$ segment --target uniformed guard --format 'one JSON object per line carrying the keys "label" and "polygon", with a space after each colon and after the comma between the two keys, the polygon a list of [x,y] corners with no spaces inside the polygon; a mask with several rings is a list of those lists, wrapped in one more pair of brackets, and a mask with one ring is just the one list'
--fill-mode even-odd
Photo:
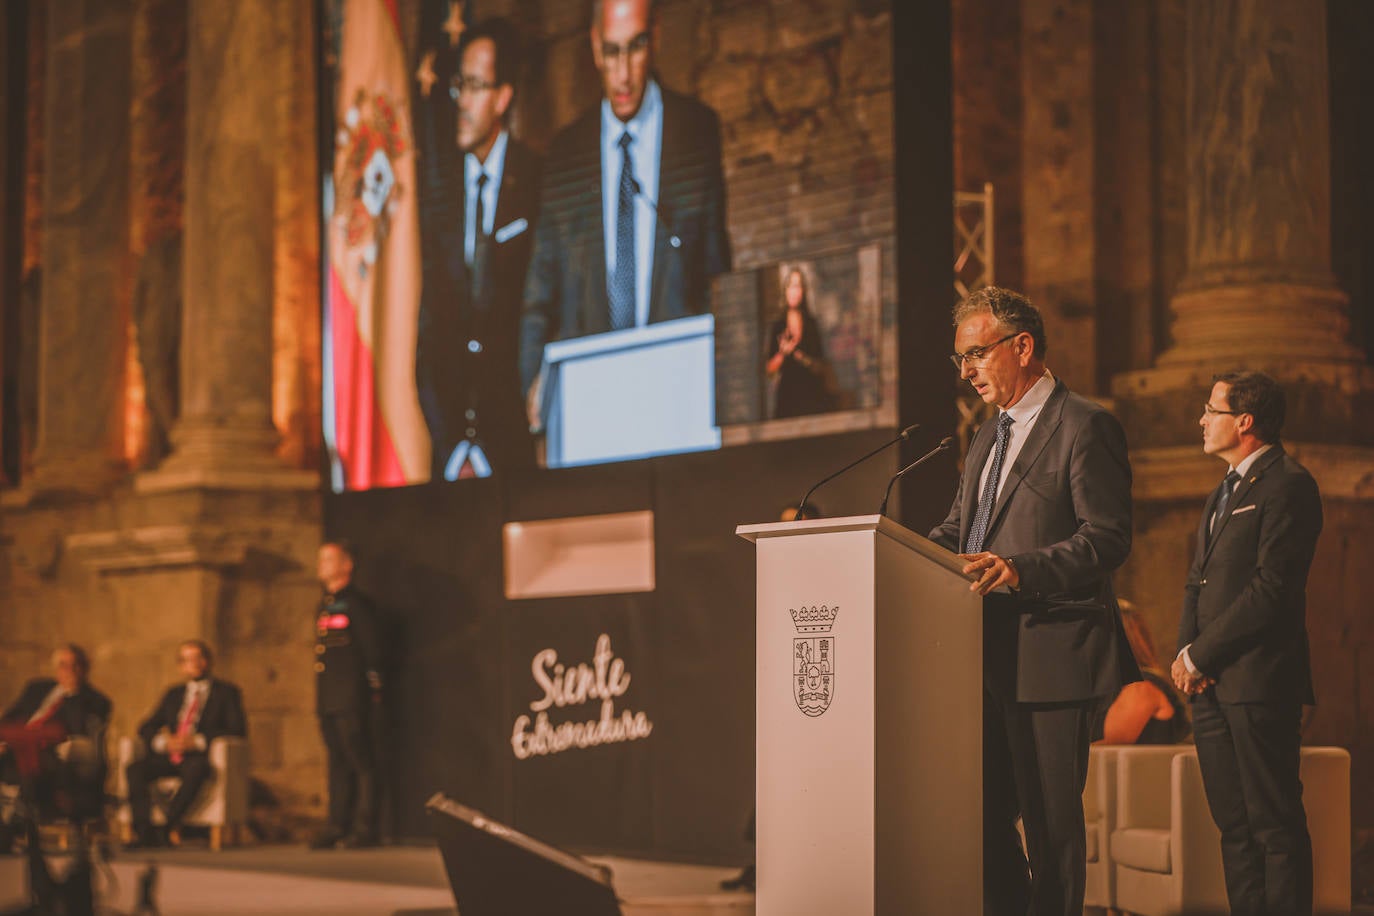
{"label": "uniformed guard", "polygon": [[328,825],[311,844],[314,849],[338,847],[358,848],[377,845],[377,770],[371,738],[371,720],[379,714],[382,684],[376,615],[371,601],[352,582],[354,560],[348,545],[330,541],[319,548],[317,574],[325,592],[315,620],[315,664],[317,692],[317,711],[328,756]]}

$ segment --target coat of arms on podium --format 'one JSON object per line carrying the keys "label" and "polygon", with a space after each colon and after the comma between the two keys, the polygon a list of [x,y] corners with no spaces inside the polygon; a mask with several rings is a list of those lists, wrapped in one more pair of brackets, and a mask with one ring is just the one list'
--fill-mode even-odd
{"label": "coat of arms on podium", "polygon": [[793,686],[794,698],[800,711],[810,717],[818,717],[828,709],[833,698],[835,687],[835,640],[831,631],[838,613],[838,606],[833,608],[824,605],[789,609],[799,636],[794,639],[793,664]]}

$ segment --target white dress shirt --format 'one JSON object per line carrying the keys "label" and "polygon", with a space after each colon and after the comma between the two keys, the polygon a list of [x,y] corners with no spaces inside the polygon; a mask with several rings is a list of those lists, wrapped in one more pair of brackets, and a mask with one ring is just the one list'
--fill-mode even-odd
{"label": "white dress shirt", "polygon": [[198,723],[203,715],[210,694],[211,682],[208,677],[199,680],[188,682],[184,697],[173,727],[170,731],[165,730],[158,733],[152,740],[152,750],[159,753],[166,753],[167,743],[189,711],[193,701],[198,699],[198,704],[191,722],[191,735],[196,749],[203,752],[208,747],[205,737],[197,731]]}
{"label": "white dress shirt", "polygon": [[[1010,408],[999,410],[998,419],[1002,413],[1008,414],[1013,421],[1008,431],[1008,443],[1000,470],[997,493],[1001,493],[1011,469],[1039,415],[1054,390],[1055,380],[1047,368],[1042,377]],[[978,493],[982,494],[996,449],[989,453],[980,475]]]}
{"label": "white dress shirt", "polygon": [[635,177],[639,184],[641,193],[635,197],[635,326],[645,326],[648,321],[655,238],[658,218],[650,202],[658,202],[663,118],[662,93],[656,82],[651,79],[647,84],[640,108],[628,122],[623,122],[614,114],[609,100],[603,99],[601,125],[601,167],[607,286],[610,287],[616,266],[616,239],[622,159],[619,143],[622,134],[628,131],[633,139],[630,152]]}
{"label": "white dress shirt", "polygon": [[467,153],[464,157],[465,198],[464,233],[464,246],[466,264],[471,268],[475,256],[476,238],[475,226],[478,179],[484,172],[488,178],[483,190],[483,233],[490,236],[494,231],[494,225],[508,142],[508,132],[502,129],[483,163],[473,153]]}
{"label": "white dress shirt", "polygon": [[68,695],[67,690],[58,683],[50,691],[38,708],[29,719],[26,724],[30,724],[41,721],[55,705],[65,700]]}

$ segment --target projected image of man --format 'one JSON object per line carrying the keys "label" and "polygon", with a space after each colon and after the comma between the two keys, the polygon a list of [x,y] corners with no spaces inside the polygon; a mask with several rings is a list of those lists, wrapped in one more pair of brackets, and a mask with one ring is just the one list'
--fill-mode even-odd
{"label": "projected image of man", "polygon": [[[709,107],[660,85],[653,68],[658,23],[653,0],[601,0],[594,4],[590,35],[593,55],[602,83],[602,102],[559,133],[551,144],[542,197],[542,211],[525,289],[520,348],[520,373],[527,392],[536,380],[547,341],[647,325],[708,311],[711,277],[730,269],[718,116]],[[530,425],[539,426],[538,391],[529,391]]]}
{"label": "projected image of man", "polygon": [[425,281],[421,299],[416,358],[417,393],[432,441],[433,479],[489,475],[493,469],[533,464],[533,449],[525,420],[517,366],[517,339],[524,278],[531,252],[542,160],[512,136],[505,125],[514,100],[519,67],[518,34],[508,21],[493,18],[465,31],[449,93],[457,109],[453,172],[427,214],[424,235]]}

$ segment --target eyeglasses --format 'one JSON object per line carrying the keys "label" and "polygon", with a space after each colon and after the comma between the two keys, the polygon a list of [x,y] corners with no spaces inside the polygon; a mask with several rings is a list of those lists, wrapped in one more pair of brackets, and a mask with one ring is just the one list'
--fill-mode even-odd
{"label": "eyeglasses", "polygon": [[472,93],[496,89],[501,84],[486,81],[476,77],[457,75],[450,80],[449,94],[452,100],[457,101],[462,93]]}
{"label": "eyeglasses", "polygon": [[602,39],[601,51],[603,59],[608,62],[614,62],[623,56],[628,58],[641,55],[648,50],[650,43],[650,34],[646,31],[638,34],[622,45]]}
{"label": "eyeglasses", "polygon": [[1204,403],[1203,411],[1205,415],[1227,415],[1234,416],[1243,414],[1245,411],[1238,411],[1217,409],[1211,406],[1210,403]]}
{"label": "eyeglasses", "polygon": [[1001,344],[1018,336],[1023,332],[1018,331],[1008,335],[988,345],[973,348],[963,353],[950,354],[950,358],[956,369],[962,371],[965,360],[974,365],[980,365],[984,364],[992,350]]}

